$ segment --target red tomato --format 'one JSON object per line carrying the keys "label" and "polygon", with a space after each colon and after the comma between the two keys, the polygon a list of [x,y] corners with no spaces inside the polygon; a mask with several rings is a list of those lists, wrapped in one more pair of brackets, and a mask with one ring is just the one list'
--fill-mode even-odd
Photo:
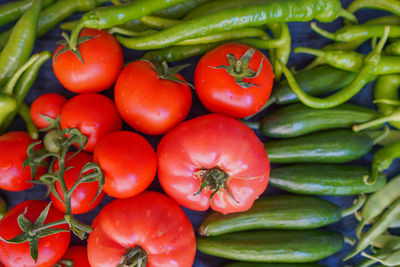
{"label": "red tomato", "polygon": [[[159,180],[165,192],[179,204],[194,210],[204,211],[209,207],[224,214],[248,210],[261,193],[266,189],[269,178],[269,161],[262,142],[257,137],[251,129],[234,119],[222,115],[210,114],[184,122],[166,134],[160,142],[157,151],[159,169],[158,174]],[[207,186],[201,190],[202,182],[208,182]],[[210,187],[212,183],[220,185],[215,188]],[[215,195],[211,196],[214,191],[217,191]],[[231,197],[226,189],[233,195]]]}
{"label": "red tomato", "polygon": [[[87,248],[84,246],[70,246],[62,259],[66,259],[70,260],[74,263],[74,267],[90,267],[87,254]],[[63,266],[66,266],[62,264],[60,264]]]}
{"label": "red tomato", "polygon": [[32,119],[37,127],[42,129],[51,126],[40,114],[45,115],[51,118],[56,119],[60,113],[63,106],[67,100],[64,96],[54,93],[49,93],[39,96],[32,104],[30,110],[31,115]]}
{"label": "red tomato", "polygon": [[[100,202],[104,196],[104,192],[101,192],[97,197],[95,201],[93,201],[94,198],[98,189],[98,182],[82,183],[76,188],[72,194],[71,199],[71,209],[73,214],[79,214],[87,212],[91,210],[97,206]],[[67,153],[65,167],[73,167],[64,173],[64,179],[68,189],[71,189],[74,184],[78,180],[80,172],[86,163],[93,162],[93,158],[90,154],[83,152],[78,153],[78,154],[71,158],[69,157],[75,153],[72,152]],[[62,202],[51,193],[50,196],[52,201],[56,208],[65,213],[65,206],[63,202]],[[64,199],[61,186],[57,181],[55,187],[59,195]],[[54,171],[57,171],[59,168],[58,160],[54,167]],[[91,173],[89,172],[85,172],[84,174]]]}
{"label": "red tomato", "polygon": [[[0,188],[9,191],[22,191],[30,188],[34,185],[29,182],[31,179],[31,174],[30,167],[23,168],[23,163],[27,157],[27,149],[30,144],[34,142],[26,132],[10,132],[0,136],[0,152]],[[45,168],[39,166],[35,179],[45,172]]]}
{"label": "red tomato", "polygon": [[94,153],[94,160],[99,164],[105,175],[105,180],[104,191],[109,195],[118,198],[126,198],[134,196],[145,190],[151,183],[156,173],[157,163],[157,158],[153,149],[146,139],[136,133],[125,131],[111,133],[103,138],[96,147]]}
{"label": "red tomato", "polygon": [[[12,244],[0,241],[0,260],[5,266],[10,267],[20,266],[29,267],[37,267],[41,266],[45,267],[52,266],[63,256],[68,247],[70,240],[70,232],[63,232],[40,238],[39,243],[38,255],[39,256],[36,264],[32,258],[31,259],[28,241],[20,244]],[[48,202],[37,200],[29,200],[21,203],[9,210],[5,216],[0,221],[0,236],[4,239],[8,240],[22,233],[22,231],[17,222],[17,217],[26,210],[25,217],[33,224],[39,215],[45,208],[48,204]],[[63,219],[64,215],[52,206],[51,206],[47,217],[44,223],[45,224]],[[50,228],[69,229],[67,224],[53,226]]]}
{"label": "red tomato", "polygon": [[109,133],[120,130],[122,127],[122,121],[111,99],[99,94],[81,94],[70,99],[63,107],[61,113],[61,125],[62,129],[69,128],[78,128],[82,133],[88,137],[88,142],[84,149],[86,151],[93,152],[95,146],[99,140]]}
{"label": "red tomato", "polygon": [[193,265],[196,248],[194,231],[190,222],[184,213],[178,205],[163,194],[155,192],[148,191],[132,198],[126,199],[117,199],[105,206],[96,219],[95,227],[94,231],[90,233],[88,240],[88,256],[90,264],[94,267],[103,266],[114,266],[118,265],[122,257],[126,252],[128,248],[139,248],[146,252],[148,257],[148,262],[147,267],[189,267]]}
{"label": "red tomato", "polygon": [[253,78],[244,78],[243,82],[255,84],[248,88],[244,88],[236,83],[233,75],[223,68],[216,68],[224,65],[229,66],[227,55],[230,54],[234,55],[236,59],[240,59],[251,47],[241,44],[224,44],[210,51],[201,58],[195,70],[194,78],[196,91],[201,101],[206,108],[213,112],[239,118],[247,117],[259,111],[267,101],[270,95],[272,88],[274,75],[270,62],[260,51],[256,50],[249,63],[248,67],[256,73],[261,68],[260,74]]}
{"label": "red tomato", "polygon": [[98,92],[110,88],[116,79],[122,67],[123,61],[123,56],[121,47],[116,39],[106,31],[93,29],[84,29],[80,32],[80,36],[96,36],[90,40],[80,44],[78,48],[82,57],[84,64],[70,51],[60,54],[56,59],[55,56],[64,46],[60,45],[55,52],[53,56],[53,70],[57,78],[64,87],[73,92],[78,93],[91,93]]}
{"label": "red tomato", "polygon": [[[159,78],[159,74],[154,70],[149,62],[143,61],[135,61],[127,66],[121,73],[118,78],[115,87],[115,102],[119,112],[124,120],[132,127],[140,132],[154,135],[163,134],[185,119],[190,109],[192,100],[191,88],[185,84]],[[184,78],[177,73],[176,78],[184,81]]]}

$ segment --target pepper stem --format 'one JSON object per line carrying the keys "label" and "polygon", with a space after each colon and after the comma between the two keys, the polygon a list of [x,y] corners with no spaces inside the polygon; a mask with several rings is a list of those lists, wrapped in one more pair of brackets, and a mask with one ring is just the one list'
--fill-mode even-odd
{"label": "pepper stem", "polygon": [[340,13],[339,11],[339,16],[340,16],[346,19],[352,23],[354,24],[358,24],[358,21],[355,15],[349,11],[345,9],[341,9]]}
{"label": "pepper stem", "polygon": [[337,34],[326,31],[319,27],[318,26],[316,22],[311,22],[311,24],[310,25],[313,30],[320,35],[328,39],[329,39],[333,40],[338,41]]}
{"label": "pepper stem", "polygon": [[400,109],[396,109],[394,112],[387,116],[386,116],[376,119],[370,121],[362,124],[356,125],[353,126],[353,131],[358,132],[384,123],[394,121],[400,121]]}
{"label": "pepper stem", "polygon": [[342,218],[355,213],[356,212],[362,207],[366,200],[366,198],[364,194],[360,194],[358,198],[353,203],[353,205],[348,208],[343,210],[342,213]]}
{"label": "pepper stem", "polygon": [[122,267],[126,266],[131,267],[146,267],[148,262],[148,254],[141,246],[137,245],[135,247],[127,249],[125,254],[122,257],[120,263],[117,267]]}
{"label": "pepper stem", "polygon": [[311,48],[303,47],[298,47],[294,49],[295,54],[296,53],[301,53],[310,54],[319,57],[323,58],[325,55],[325,51]]}

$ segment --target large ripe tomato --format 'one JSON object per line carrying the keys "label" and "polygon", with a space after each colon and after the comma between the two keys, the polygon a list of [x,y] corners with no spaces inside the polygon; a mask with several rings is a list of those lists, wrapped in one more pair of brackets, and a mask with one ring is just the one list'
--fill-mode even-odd
{"label": "large ripe tomato", "polygon": [[[231,43],[222,45],[212,50],[203,56],[197,65],[194,76],[195,85],[196,91],[203,105],[210,111],[234,117],[241,118],[249,116],[260,110],[268,100],[272,89],[274,74],[269,60],[259,51],[255,49],[254,54],[248,63],[243,60],[239,60],[251,47],[241,44],[235,44]],[[260,69],[260,73],[255,78],[242,78],[242,86],[235,80],[235,76],[243,75],[247,65],[251,73],[244,77],[253,77]],[[229,67],[228,57],[234,57],[236,58],[236,66]],[[229,72],[226,68],[230,69]]]}
{"label": "large ripe tomato", "polygon": [[[74,263],[73,267],[90,267],[87,254],[87,248],[84,246],[70,246],[64,256],[63,255],[62,260],[70,260]],[[60,264],[63,266],[70,266],[68,265]]]}
{"label": "large ripe tomato", "polygon": [[[29,182],[31,179],[31,174],[30,167],[23,168],[23,163],[27,157],[27,149],[30,144],[34,142],[26,132],[10,132],[0,136],[0,188],[9,191],[22,191],[30,188],[34,185]],[[39,166],[35,179],[45,172],[45,168]]]}
{"label": "large ripe tomato", "polygon": [[69,128],[78,128],[80,132],[88,137],[88,142],[84,149],[86,151],[93,152],[95,146],[99,140],[109,133],[121,130],[122,126],[122,121],[112,100],[102,95],[89,93],[87,94],[80,94],[70,99],[62,108],[60,119],[62,129]]}
{"label": "large ripe tomato", "polygon": [[110,88],[116,79],[122,67],[123,61],[123,56],[121,47],[117,40],[110,34],[106,31],[93,29],[83,29],[80,33],[80,37],[87,36],[96,36],[90,40],[82,43],[78,47],[84,63],[83,63],[70,51],[60,54],[55,58],[57,54],[64,46],[60,45],[55,52],[53,56],[53,69],[57,78],[64,87],[73,92],[78,93],[91,93],[98,92]]}
{"label": "large ripe tomato", "polygon": [[[91,210],[97,206],[100,202],[104,196],[104,192],[101,192],[93,202],[93,200],[96,195],[98,188],[98,182],[96,181],[94,182],[86,183],[82,183],[76,188],[72,194],[71,199],[71,209],[73,214],[79,214],[87,212]],[[64,174],[64,178],[67,188],[70,190],[77,180],[81,170],[85,164],[94,161],[92,155],[84,152],[81,152],[71,158],[69,157],[75,153],[70,152],[66,156],[65,168],[73,167],[70,169],[66,170]],[[51,193],[50,197],[56,208],[65,213],[65,206],[63,202],[62,202]],[[57,181],[55,187],[59,195],[64,199],[61,186]],[[57,171],[59,168],[58,160],[54,166],[54,171]],[[90,173],[91,172],[86,172],[82,174]]]}
{"label": "large ripe tomato", "polygon": [[[127,66],[121,73],[118,78],[115,87],[115,102],[119,112],[124,120],[132,127],[140,132],[154,135],[163,134],[186,118],[191,106],[192,98],[191,90],[189,86],[185,84],[160,78],[158,73],[154,70],[150,63],[146,61],[135,61]],[[184,81],[184,77],[176,73],[175,77]]]}
{"label": "large ripe tomato", "polygon": [[118,198],[125,198],[134,196],[145,190],[151,183],[156,173],[157,163],[157,157],[151,145],[140,135],[132,132],[124,131],[112,133],[103,138],[96,147],[94,153],[94,158],[105,174],[105,184],[103,190],[109,195]]}
{"label": "large ripe tomato", "polygon": [[250,208],[255,200],[266,189],[269,178],[269,161],[262,142],[257,137],[251,129],[234,119],[222,115],[210,114],[184,122],[166,134],[160,142],[157,149],[158,163],[158,172],[159,180],[165,192],[179,204],[194,210],[204,211],[209,207],[224,214],[234,212],[244,211]]}
{"label": "large ripe tomato", "polygon": [[147,191],[139,195],[128,199],[118,199],[113,201],[103,208],[96,219],[94,231],[90,233],[88,240],[88,256],[91,266],[95,267],[104,266],[117,266],[120,262],[123,255],[130,249],[136,248],[143,255],[147,254],[148,263],[146,267],[191,267],[194,261],[196,248],[194,231],[190,222],[182,210],[177,204],[161,193]]}
{"label": "large ripe tomato", "polygon": [[[0,241],[0,261],[8,267],[22,266],[27,267],[44,267],[53,266],[64,254],[68,247],[70,240],[70,232],[63,232],[51,235],[39,239],[38,259],[36,263],[34,261],[31,257],[28,241],[20,244],[12,244]],[[9,210],[5,216],[0,221],[0,236],[4,239],[8,240],[22,233],[16,218],[26,210],[25,217],[33,224],[39,215],[49,203],[41,200],[29,200],[21,203]],[[44,223],[45,224],[63,219],[64,215],[52,206],[51,206],[47,217]],[[70,229],[67,224],[53,226],[52,228]]]}
{"label": "large ripe tomato", "polygon": [[44,115],[54,119],[56,119],[60,113],[63,106],[68,100],[63,96],[55,93],[48,93],[40,96],[32,103],[30,110],[31,116],[33,121],[37,127],[42,129],[50,126],[49,122],[48,122],[40,115]]}

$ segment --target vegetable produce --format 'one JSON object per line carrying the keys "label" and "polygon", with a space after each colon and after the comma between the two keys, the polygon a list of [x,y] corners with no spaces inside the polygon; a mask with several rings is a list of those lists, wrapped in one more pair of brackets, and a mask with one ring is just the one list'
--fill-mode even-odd
{"label": "vegetable produce", "polygon": [[197,247],[201,252],[212,255],[231,259],[258,262],[277,262],[296,263],[311,262],[319,260],[335,253],[341,249],[343,245],[343,238],[340,233],[324,230],[292,231],[281,231],[276,230],[272,231],[257,231],[234,233],[208,237],[197,237]]}
{"label": "vegetable produce", "polygon": [[115,266],[119,264],[137,264],[137,266],[180,266],[189,267],[193,265],[196,247],[194,232],[191,224],[179,206],[164,195],[156,192],[147,191],[137,196],[127,199],[118,199],[113,201],[104,207],[97,217],[94,231],[89,235],[88,244],[88,256],[90,265],[94,267],[99,266]]}
{"label": "vegetable produce", "polygon": [[[34,142],[26,132],[10,132],[0,136],[0,151],[7,151],[7,153],[1,153],[0,162],[0,188],[9,191],[22,191],[31,188],[33,184],[30,182],[31,178],[31,167],[24,167],[24,162],[27,157],[27,147]],[[41,173],[42,174],[44,170],[43,168],[39,168],[38,173],[33,177],[38,178]]]}
{"label": "vegetable produce", "polygon": [[55,267],[67,266],[71,266],[67,264],[69,264],[73,263],[74,265],[72,266],[81,267],[90,267],[88,260],[87,252],[87,248],[84,246],[72,246],[70,247],[69,247],[65,254],[62,258]]}
{"label": "vegetable produce", "polygon": [[149,143],[141,136],[135,133],[126,131],[110,133],[99,141],[94,151],[94,158],[105,174],[105,180],[104,191],[109,195],[118,198],[126,198],[134,196],[145,190],[152,182],[156,173],[157,165],[157,160],[155,152]]}
{"label": "vegetable produce", "polygon": [[[0,25],[2,26],[8,23],[12,22],[16,20],[31,6],[34,1],[35,0],[22,0],[20,1],[14,1],[0,5]],[[44,0],[42,4],[43,8],[51,4],[55,1],[53,0]]]}
{"label": "vegetable produce", "polygon": [[264,143],[265,149],[272,164],[273,163],[295,163],[299,162],[320,163],[343,163],[358,159],[368,154],[374,144],[374,140],[367,134],[362,132],[354,132],[350,130],[330,130],[332,131],[318,132],[303,136],[288,139],[268,141]]}
{"label": "vegetable produce", "polygon": [[392,165],[393,160],[400,157],[400,142],[398,142],[384,147],[379,150],[375,153],[373,158],[371,170],[371,174],[368,178],[367,182],[371,184],[375,182],[379,173],[390,167],[391,163]]}
{"label": "vegetable produce", "polygon": [[213,212],[206,217],[199,229],[199,234],[203,236],[214,236],[222,234],[249,230],[264,229],[297,230],[314,229],[328,225],[340,220],[343,211],[336,205],[327,201],[315,197],[307,196],[285,195],[278,195],[276,196],[266,196],[255,201],[253,205],[248,211],[226,215],[223,215],[217,212]]}
{"label": "vegetable produce", "polygon": [[123,63],[123,57],[122,50],[116,39],[111,35],[105,31],[101,31],[92,29],[85,29],[80,33],[79,50],[79,57],[72,51],[68,51],[67,43],[63,42],[54,53],[53,60],[53,69],[56,76],[63,86],[69,90],[76,93],[94,93],[102,91],[109,88],[117,78]]}
{"label": "vegetable produce", "polygon": [[270,184],[275,187],[291,192],[299,194],[320,195],[356,195],[362,193],[371,193],[379,190],[386,184],[386,179],[384,175],[380,174],[375,184],[371,185],[366,184],[364,179],[369,176],[370,172],[367,168],[360,166],[334,165],[330,164],[295,164],[297,165],[285,166],[272,169],[270,176]]}
{"label": "vegetable produce", "polygon": [[322,267],[324,266],[316,263],[306,263],[302,264],[290,263],[258,263],[240,262],[234,262],[236,263],[231,263],[223,266],[228,267]]}
{"label": "vegetable produce", "polygon": [[333,108],[321,110],[310,108],[300,103],[286,106],[273,113],[268,114],[263,118],[261,122],[246,122],[244,123],[252,128],[258,129],[266,136],[278,138],[286,138],[295,137],[323,130],[342,128],[351,128],[354,124],[366,122],[379,116],[379,113],[374,110],[350,104],[343,104]]}
{"label": "vegetable produce", "polygon": [[169,69],[165,62],[157,66],[150,62],[146,61],[136,61],[126,66],[118,77],[115,87],[114,96],[116,106],[122,118],[132,127],[140,132],[154,135],[163,134],[185,119],[190,109],[192,101],[192,96],[191,89],[188,84],[178,72],[183,69],[180,66]]}
{"label": "vegetable produce", "polygon": [[3,197],[0,196],[0,219],[4,218],[3,217],[7,212],[7,204]]}
{"label": "vegetable produce", "polygon": [[20,18],[12,31],[7,43],[0,53],[0,87],[4,86],[14,73],[18,69],[27,61],[31,54],[34,46],[37,23],[43,0],[36,0],[27,11]]}
{"label": "vegetable produce", "polygon": [[112,132],[121,130],[122,122],[114,104],[110,99],[100,94],[87,93],[78,95],[68,100],[64,105],[61,111],[60,119],[61,127],[62,129],[73,128],[77,128],[82,133],[88,137],[88,141],[83,150],[93,153],[95,146],[103,137]]}
{"label": "vegetable produce", "polygon": [[[7,212],[7,213],[0,222],[0,261],[7,266],[47,266],[55,264],[64,254],[70,241],[70,235],[67,224],[57,224],[58,220],[62,219],[63,214],[53,207],[50,203],[39,200],[28,200],[20,203]],[[51,227],[43,230],[43,226],[49,226],[55,224]]]}
{"label": "vegetable produce", "polygon": [[[396,101],[400,101],[398,91],[400,84],[400,74],[393,74],[391,75],[385,75],[379,76],[376,82],[374,92],[374,96],[375,102],[378,108],[384,116],[390,116],[398,107],[384,102],[384,100]],[[388,121],[391,125],[399,129],[400,127],[400,121]]]}
{"label": "vegetable produce", "polygon": [[235,117],[243,118],[258,112],[266,102],[271,92],[274,76],[271,65],[268,60],[262,53],[255,49],[245,45],[237,44],[226,44],[213,49],[202,57],[197,65],[194,76],[196,92],[200,99],[207,109],[213,112]]}
{"label": "vegetable produce", "polygon": [[[65,97],[59,94],[53,93],[48,93],[42,95],[35,99],[31,106],[30,110],[30,114],[35,124],[38,128],[43,129],[51,126],[49,122],[45,119],[48,117],[53,119],[57,119],[59,117],[61,110],[63,106],[67,101]],[[43,115],[46,116],[47,117],[43,117]]]}
{"label": "vegetable produce", "polygon": [[354,13],[359,10],[364,8],[369,9],[373,9],[384,10],[392,13],[399,16],[400,14],[400,5],[398,1],[394,0],[382,0],[378,1],[370,0],[355,0],[349,5],[348,10],[349,12]]}
{"label": "vegetable produce", "polygon": [[236,120],[222,115],[209,114],[184,122],[166,134],[160,142],[157,149],[158,165],[158,175],[161,185],[166,193],[179,204],[194,210],[207,210],[209,207],[224,214],[248,210],[261,193],[266,189],[269,177],[269,161],[262,144],[251,129]]}
{"label": "vegetable produce", "polygon": [[[83,175],[87,175],[94,170],[83,172],[81,171],[85,165],[93,161],[93,157],[89,154],[84,152],[80,152],[74,155],[73,151],[66,154],[65,168],[66,170],[63,176],[67,190],[71,190],[72,186],[76,186],[71,195],[71,214],[78,214],[85,213],[96,207],[100,202],[104,196],[104,192],[97,193],[100,185],[99,181],[97,180],[90,182],[82,183],[77,186],[75,184],[77,180],[81,179]],[[52,202],[57,209],[65,213],[65,206],[64,202],[65,200],[62,187],[58,181],[55,182],[55,190],[58,194],[51,193],[50,196]],[[56,160],[54,166],[54,172],[58,171],[60,168],[58,159]],[[57,198],[61,196],[61,200]]]}

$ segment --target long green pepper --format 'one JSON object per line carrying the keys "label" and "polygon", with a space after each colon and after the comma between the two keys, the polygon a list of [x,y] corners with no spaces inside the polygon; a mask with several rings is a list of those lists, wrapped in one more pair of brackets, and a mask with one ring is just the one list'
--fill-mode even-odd
{"label": "long green pepper", "polygon": [[0,88],[5,85],[8,79],[12,76],[14,72],[24,64],[31,54],[33,49],[37,27],[37,24],[43,0],[36,0],[18,21],[11,34],[9,40],[0,55]]}
{"label": "long green pepper", "polygon": [[132,49],[144,50],[149,49],[156,49],[170,46],[185,40],[205,36],[219,32],[252,26],[261,26],[268,23],[275,22],[290,22],[297,21],[304,22],[316,19],[322,22],[330,22],[341,16],[345,16],[353,19],[356,19],[341,7],[340,1],[336,0],[283,0],[270,2],[263,4],[232,8],[209,15],[183,22],[153,35],[136,38],[128,38],[117,36],[117,39],[125,46]]}
{"label": "long green pepper", "polygon": [[[0,26],[2,26],[8,23],[12,22],[16,20],[31,6],[34,1],[32,0],[24,0],[20,1],[12,1],[8,3],[0,5]],[[51,4],[55,0],[44,0],[43,4],[43,8]]]}
{"label": "long green pepper", "polygon": [[371,9],[387,11],[392,13],[398,16],[400,16],[400,2],[397,0],[354,0],[349,6],[347,10],[352,13],[354,13],[361,9]]}

